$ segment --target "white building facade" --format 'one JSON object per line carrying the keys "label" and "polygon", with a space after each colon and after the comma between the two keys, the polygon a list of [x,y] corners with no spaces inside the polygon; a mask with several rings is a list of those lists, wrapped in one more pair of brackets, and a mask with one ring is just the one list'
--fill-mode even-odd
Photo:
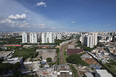
{"label": "white building facade", "polygon": [[86,46],[92,48],[96,45],[97,45],[97,33],[93,32],[93,33],[82,34],[80,38],[81,43],[82,43]]}
{"label": "white building facade", "polygon": [[37,43],[37,34],[33,32],[28,33],[24,32],[22,34],[22,43]]}
{"label": "white building facade", "polygon": [[59,33],[57,33],[57,39],[62,39],[62,35]]}
{"label": "white building facade", "polygon": [[30,43],[37,43],[37,34],[33,32],[33,33],[28,34],[30,35]]}
{"label": "white building facade", "polygon": [[54,40],[56,37],[55,33],[51,32],[46,32],[42,33],[42,43],[54,43]]}
{"label": "white building facade", "polygon": [[23,32],[22,35],[22,43],[27,43],[28,41],[27,37],[27,33],[25,32]]}

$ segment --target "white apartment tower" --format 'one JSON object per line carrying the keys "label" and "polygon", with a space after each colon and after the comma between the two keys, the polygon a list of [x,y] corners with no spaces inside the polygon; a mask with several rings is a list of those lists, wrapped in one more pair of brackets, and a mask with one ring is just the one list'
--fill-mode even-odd
{"label": "white apartment tower", "polygon": [[94,47],[93,42],[93,36],[92,35],[88,35],[87,38],[87,47],[93,48]]}
{"label": "white apartment tower", "polygon": [[97,45],[97,33],[93,33],[93,45]]}
{"label": "white apartment tower", "polygon": [[45,32],[43,33],[42,34],[42,43],[54,43],[55,35],[55,33],[51,32]]}
{"label": "white apartment tower", "polygon": [[30,43],[37,43],[37,34],[33,32],[33,33],[28,34],[30,35]]}
{"label": "white apartment tower", "polygon": [[59,33],[57,33],[57,39],[62,39],[62,35]]}
{"label": "white apartment tower", "polygon": [[27,38],[27,34],[28,33],[24,32],[22,34],[22,43],[27,43],[28,42]]}
{"label": "white apartment tower", "polygon": [[93,48],[96,44],[97,46],[97,33],[94,32],[92,33],[81,35],[80,39],[81,43],[82,43],[88,47]]}

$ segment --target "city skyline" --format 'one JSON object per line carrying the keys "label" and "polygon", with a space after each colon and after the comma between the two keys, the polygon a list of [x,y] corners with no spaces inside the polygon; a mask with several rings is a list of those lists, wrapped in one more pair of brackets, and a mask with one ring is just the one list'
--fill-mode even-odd
{"label": "city skyline", "polygon": [[43,32],[47,31],[56,32],[81,32],[101,31],[115,31],[116,25],[115,27],[116,21],[116,4],[115,6],[116,1],[115,0],[109,1],[111,0],[96,0],[98,1],[92,0],[54,0],[32,0],[0,0],[0,31],[7,32],[21,31],[32,32]]}

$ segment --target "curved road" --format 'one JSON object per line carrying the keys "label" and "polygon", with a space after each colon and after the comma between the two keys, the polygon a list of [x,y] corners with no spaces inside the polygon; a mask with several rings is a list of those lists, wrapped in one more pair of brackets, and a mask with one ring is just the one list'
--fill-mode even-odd
{"label": "curved road", "polygon": [[64,50],[64,49],[66,46],[67,45],[62,45],[60,48],[60,64],[64,64],[65,63],[64,54],[63,56]]}
{"label": "curved road", "polygon": [[[66,45],[62,45],[60,48],[60,64],[65,64],[66,63],[64,57],[63,53],[64,55],[64,50],[67,44]],[[61,76],[62,77],[66,77],[66,73],[63,73],[62,71]],[[65,70],[65,66],[61,66],[61,70]]]}

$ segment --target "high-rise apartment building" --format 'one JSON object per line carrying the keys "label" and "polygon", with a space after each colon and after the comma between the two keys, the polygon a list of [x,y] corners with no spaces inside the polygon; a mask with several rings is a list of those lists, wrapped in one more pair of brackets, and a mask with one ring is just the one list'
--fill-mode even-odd
{"label": "high-rise apartment building", "polygon": [[96,45],[97,45],[97,33],[93,32],[94,33],[90,33],[82,34],[80,38],[81,43],[82,43],[86,46],[92,48]]}
{"label": "high-rise apartment building", "polygon": [[30,43],[37,43],[37,34],[33,32],[34,33],[31,33],[29,34],[30,38]]}
{"label": "high-rise apartment building", "polygon": [[87,47],[93,48],[94,47],[93,42],[93,36],[92,35],[88,35],[87,38]]}
{"label": "high-rise apartment building", "polygon": [[28,33],[24,32],[22,34],[22,43],[27,43],[28,41],[27,34]]}
{"label": "high-rise apartment building", "polygon": [[33,32],[32,34],[32,32],[30,33],[23,32],[22,35],[22,43],[37,43],[37,34]]}
{"label": "high-rise apartment building", "polygon": [[57,39],[62,39],[62,35],[59,33],[55,34],[57,35]]}
{"label": "high-rise apartment building", "polygon": [[93,45],[97,45],[97,33],[93,33]]}
{"label": "high-rise apartment building", "polygon": [[55,33],[51,32],[45,32],[43,33],[42,34],[42,43],[54,43],[54,40],[56,36],[55,37]]}

